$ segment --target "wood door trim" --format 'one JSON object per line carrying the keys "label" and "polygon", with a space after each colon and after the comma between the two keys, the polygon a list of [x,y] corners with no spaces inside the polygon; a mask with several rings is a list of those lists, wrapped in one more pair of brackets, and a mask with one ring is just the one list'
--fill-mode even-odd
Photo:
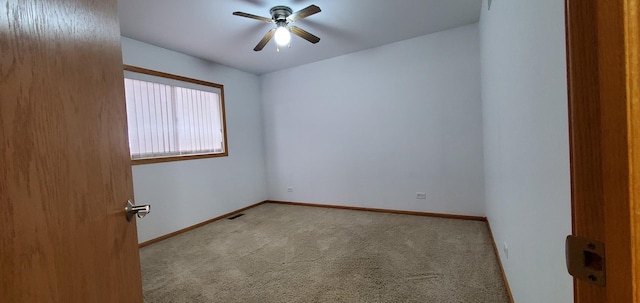
{"label": "wood door trim", "polygon": [[338,205],[320,204],[301,202],[280,201],[270,200],[266,200],[267,203],[302,206],[314,207],[329,208],[340,209],[375,212],[409,215],[433,217],[453,219],[467,220],[480,221],[487,221],[487,218],[482,216],[461,215],[453,214],[436,213],[426,212],[413,211],[399,210],[390,209],[370,208],[364,207],[346,206]]}
{"label": "wood door trim", "polygon": [[605,243],[607,287],[602,288],[574,279],[575,302],[583,303],[598,302],[632,302],[640,297],[636,285],[639,279],[638,232],[639,203],[635,202],[639,184],[637,151],[640,146],[639,130],[640,110],[638,104],[638,50],[640,46],[638,35],[638,0],[598,0],[594,1],[566,0],[568,78],[570,126],[573,234]]}
{"label": "wood door trim", "polygon": [[[604,224],[604,216],[601,211],[595,212],[585,211],[591,207],[597,207],[603,199],[601,152],[600,114],[599,77],[597,61],[597,33],[596,10],[594,1],[566,0],[567,64],[570,145],[572,220],[573,234],[592,238],[604,242],[604,234],[601,228]],[[586,303],[589,297],[596,301],[605,302],[605,293],[597,288],[579,280],[574,279],[574,301],[578,303]],[[594,146],[599,148],[590,148]]]}
{"label": "wood door trim", "polygon": [[625,19],[624,4],[627,0],[605,1],[600,0],[597,7],[598,23],[598,62],[600,77],[600,92],[602,139],[604,207],[605,223],[604,221],[607,287],[606,296],[608,302],[633,302],[632,270],[631,263],[632,258],[629,244],[631,237],[630,206],[630,170],[628,132],[628,106],[625,46]]}
{"label": "wood door trim", "polygon": [[632,263],[632,284],[634,289],[633,298],[634,302],[640,302],[640,0],[627,0],[625,7],[625,24],[626,28],[625,37],[626,42],[627,76],[628,116],[629,123],[628,142],[629,142],[630,180],[631,186],[629,187],[630,209],[631,210],[630,221],[631,226],[630,235]]}
{"label": "wood door trim", "polygon": [[254,204],[248,206],[225,214],[196,224],[179,230],[156,238],[143,242],[139,244],[139,248],[140,248],[156,243],[192,230],[203,226],[217,221],[231,216],[266,203],[268,201],[264,201]]}

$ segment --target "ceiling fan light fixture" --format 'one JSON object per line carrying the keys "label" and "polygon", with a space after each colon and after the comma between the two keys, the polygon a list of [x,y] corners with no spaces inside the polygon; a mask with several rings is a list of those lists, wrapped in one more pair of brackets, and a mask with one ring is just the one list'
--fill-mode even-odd
{"label": "ceiling fan light fixture", "polygon": [[291,39],[291,35],[289,29],[285,26],[278,26],[278,28],[276,29],[274,37],[276,42],[278,45],[283,47],[289,45]]}
{"label": "ceiling fan light fixture", "polygon": [[314,5],[310,5],[307,7],[294,13],[293,13],[292,9],[286,6],[275,6],[270,9],[271,18],[264,17],[243,12],[235,11],[233,15],[257,20],[269,23],[275,23],[277,28],[271,28],[254,48],[254,51],[261,51],[268,42],[274,37],[277,45],[276,51],[279,51],[279,47],[290,46],[291,34],[298,36],[307,41],[314,44],[319,42],[320,38],[296,26],[290,26],[290,24],[306,18],[322,11],[319,6]]}

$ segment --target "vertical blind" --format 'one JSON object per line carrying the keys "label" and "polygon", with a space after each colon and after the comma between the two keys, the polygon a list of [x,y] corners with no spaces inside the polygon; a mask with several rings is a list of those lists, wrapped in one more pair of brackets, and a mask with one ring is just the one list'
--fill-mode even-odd
{"label": "vertical blind", "polygon": [[220,95],[216,93],[190,88],[129,78],[125,78],[126,102],[129,132],[129,141],[132,159],[150,158],[185,155],[216,153],[224,153],[222,113]]}

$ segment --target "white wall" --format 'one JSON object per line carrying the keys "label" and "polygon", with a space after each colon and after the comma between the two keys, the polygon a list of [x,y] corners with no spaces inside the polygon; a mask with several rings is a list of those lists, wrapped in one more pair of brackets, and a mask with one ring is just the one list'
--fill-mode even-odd
{"label": "white wall", "polygon": [[[473,215],[484,215],[483,149],[478,25],[474,24],[346,55],[261,76],[265,127],[269,197],[278,200]],[[416,191],[426,192],[428,200],[416,200]],[[286,192],[291,186],[295,192]]]}
{"label": "white wall", "polygon": [[487,215],[499,247],[506,241],[509,248],[508,258],[502,250],[500,254],[516,303],[535,303],[542,302],[557,303],[572,302],[572,279],[566,272],[564,261],[564,239],[571,231],[570,190],[564,16],[563,0],[511,0],[507,1],[494,1],[489,12],[485,0],[480,23],[482,78],[482,93],[484,120],[485,169]]}
{"label": "white wall", "polygon": [[255,75],[123,37],[122,42],[123,60],[126,64],[199,79],[224,85],[229,156],[225,157],[133,166],[135,198],[138,204],[148,203],[152,205],[151,214],[143,219],[138,220],[138,228],[139,242],[146,241],[201,222],[267,199],[262,128],[262,121],[259,78]]}

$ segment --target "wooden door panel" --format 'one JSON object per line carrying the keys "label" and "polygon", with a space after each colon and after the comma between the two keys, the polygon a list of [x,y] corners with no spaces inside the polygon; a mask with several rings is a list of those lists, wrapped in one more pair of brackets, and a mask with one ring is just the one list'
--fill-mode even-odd
{"label": "wooden door panel", "polygon": [[0,236],[0,302],[142,302],[140,271],[135,222],[127,223],[123,210],[127,200],[133,197],[132,179],[128,146],[119,30],[115,0],[94,0],[22,1],[11,0],[0,3],[0,222],[2,229]]}

